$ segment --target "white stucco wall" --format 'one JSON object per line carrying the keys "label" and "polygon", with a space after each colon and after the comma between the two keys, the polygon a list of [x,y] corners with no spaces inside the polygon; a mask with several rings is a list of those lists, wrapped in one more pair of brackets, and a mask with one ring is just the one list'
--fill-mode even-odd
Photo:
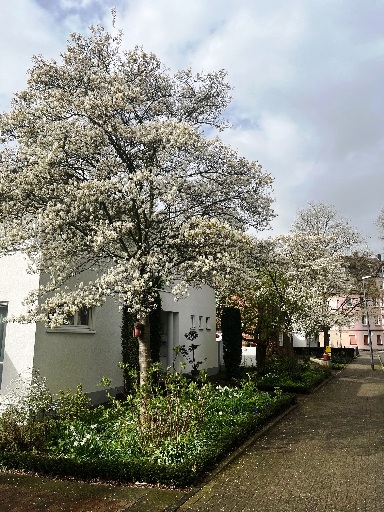
{"label": "white stucco wall", "polygon": [[109,377],[112,388],[123,388],[123,373],[118,365],[121,360],[121,313],[117,304],[109,299],[105,305],[94,309],[93,314],[93,323],[94,331],[81,333],[66,331],[61,332],[48,329],[43,325],[38,325],[37,330],[34,365],[46,379],[49,389],[53,392],[70,389],[74,392],[78,384],[82,385],[84,391],[91,394],[95,402],[100,401],[97,396],[102,400],[105,396],[102,386],[97,386],[103,376]]}
{"label": "white stucco wall", "polygon": [[[216,340],[216,322],[215,293],[213,289],[208,286],[203,286],[200,288],[190,288],[188,297],[175,302],[174,297],[170,292],[161,291],[162,309],[164,312],[163,318],[164,322],[164,340],[168,343],[162,347],[160,358],[164,367],[171,365],[174,358],[174,353],[172,348],[178,345],[185,345],[187,348],[191,343],[183,336],[194,326],[199,337],[193,343],[199,346],[196,351],[195,356],[196,360],[204,362],[198,369],[205,369],[210,373],[216,373],[219,368],[219,361],[218,344]],[[189,372],[191,368],[189,364],[184,371]],[[178,366],[179,361],[175,362]]]}
{"label": "white stucco wall", "polygon": [[[27,375],[31,371],[33,364],[35,334],[36,324],[28,324],[6,323],[4,354],[2,378],[0,385],[0,394],[5,394],[12,380],[16,378],[19,374]],[[20,253],[10,256],[5,256],[0,258],[0,302],[8,303],[8,316],[17,316],[25,312],[26,310],[22,303],[28,293],[32,290],[37,288],[39,284],[39,276],[36,274],[28,274],[27,271],[28,264],[26,258]]]}
{"label": "white stucco wall", "polygon": [[314,337],[309,338],[305,337],[306,336],[301,333],[295,332],[297,333],[293,333],[293,347],[317,347],[318,345],[318,337],[312,336]]}
{"label": "white stucco wall", "polygon": [[[123,387],[123,372],[118,366],[121,359],[121,312],[117,304],[111,299],[104,306],[93,309],[93,330],[88,332],[52,331],[43,325],[10,323],[6,327],[4,360],[1,364],[3,369],[0,393],[6,393],[9,382],[20,374],[24,375],[34,368],[44,377],[51,392],[70,389],[74,391],[79,383],[85,392],[90,393],[95,403],[103,400],[106,392],[98,384],[104,375],[112,381],[111,386],[117,390]],[[210,374],[217,372],[219,367],[218,346],[215,335],[215,292],[209,286],[196,289],[191,288],[188,297],[175,303],[172,293],[161,292],[163,316],[167,320],[164,328],[165,336],[171,343],[162,347],[163,362],[165,366],[171,363],[174,356],[172,346],[191,343],[183,336],[191,329],[193,320],[198,337],[194,343],[199,345],[196,354],[196,360],[205,360],[199,369],[206,368]],[[8,304],[8,315],[18,315],[24,312],[22,301],[30,291],[37,288],[41,280],[40,276],[27,273],[27,262],[21,253],[13,256],[0,258],[0,302]],[[186,372],[191,369],[187,365]]]}

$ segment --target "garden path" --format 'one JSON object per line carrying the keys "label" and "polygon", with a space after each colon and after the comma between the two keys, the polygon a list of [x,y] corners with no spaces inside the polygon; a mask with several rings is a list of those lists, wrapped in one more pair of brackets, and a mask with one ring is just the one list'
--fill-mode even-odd
{"label": "garden path", "polygon": [[313,394],[300,400],[300,404],[272,428],[259,437],[234,460],[182,505],[177,508],[178,512],[324,512],[353,512],[357,511],[380,512],[384,511],[383,474],[384,448],[384,372],[375,354],[375,371],[370,370],[369,352],[362,352],[358,358]]}

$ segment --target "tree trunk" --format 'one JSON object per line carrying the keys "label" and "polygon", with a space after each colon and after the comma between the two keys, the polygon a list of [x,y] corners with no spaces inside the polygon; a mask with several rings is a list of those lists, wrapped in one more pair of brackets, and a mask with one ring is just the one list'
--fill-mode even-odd
{"label": "tree trunk", "polygon": [[140,380],[140,387],[147,381],[148,375],[148,371],[151,364],[150,339],[150,327],[149,316],[147,316],[139,321],[144,325],[142,334],[138,337],[139,351]]}
{"label": "tree trunk", "polygon": [[330,337],[329,328],[328,326],[324,326],[323,330],[324,336],[324,350],[325,348],[325,347],[330,345]]}
{"label": "tree trunk", "polygon": [[265,365],[266,361],[267,347],[266,343],[262,341],[258,341],[257,343],[256,341],[256,365],[258,370],[259,370]]}

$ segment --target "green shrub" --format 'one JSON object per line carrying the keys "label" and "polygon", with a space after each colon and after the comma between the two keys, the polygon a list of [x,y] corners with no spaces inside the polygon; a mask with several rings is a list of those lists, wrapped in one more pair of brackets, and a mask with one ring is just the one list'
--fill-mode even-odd
{"label": "green shrub", "polygon": [[233,307],[225,307],[222,312],[221,319],[222,338],[223,348],[223,358],[228,380],[235,378],[239,378],[240,374],[240,369],[242,354],[242,327],[240,309]]}

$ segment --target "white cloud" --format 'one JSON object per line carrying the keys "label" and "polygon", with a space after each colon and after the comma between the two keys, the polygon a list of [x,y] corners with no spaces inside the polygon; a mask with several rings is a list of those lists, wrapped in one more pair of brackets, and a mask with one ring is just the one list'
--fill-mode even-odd
{"label": "white cloud", "polygon": [[29,0],[15,0],[11,2],[2,2],[0,6],[1,32],[1,38],[0,67],[1,71],[0,94],[0,108],[7,108],[12,93],[24,87],[27,69],[31,67],[31,59],[33,54],[51,52],[55,44],[55,27],[45,12]]}
{"label": "white cloud", "polygon": [[382,78],[384,74],[384,4],[382,0],[355,1],[336,0],[257,0],[123,0],[14,0],[0,3],[2,53],[0,57],[2,76],[0,87],[0,108],[7,108],[12,92],[23,87],[32,54],[40,53],[53,58],[63,49],[69,32],[87,29],[88,24],[100,22],[111,28],[111,7],[117,6],[117,27],[123,29],[126,46],[143,45],[147,51],[154,51],[168,67],[174,70],[191,66],[195,71],[227,68],[233,91],[233,103],[227,111],[234,128],[223,134],[224,139],[249,158],[256,159],[275,176],[276,210],[280,216],[273,224],[276,233],[287,231],[298,208],[304,207],[309,200],[320,200],[335,205],[342,214],[370,236],[376,252],[383,246],[378,240],[374,220],[384,203],[382,198],[384,147],[384,104],[382,100]]}

